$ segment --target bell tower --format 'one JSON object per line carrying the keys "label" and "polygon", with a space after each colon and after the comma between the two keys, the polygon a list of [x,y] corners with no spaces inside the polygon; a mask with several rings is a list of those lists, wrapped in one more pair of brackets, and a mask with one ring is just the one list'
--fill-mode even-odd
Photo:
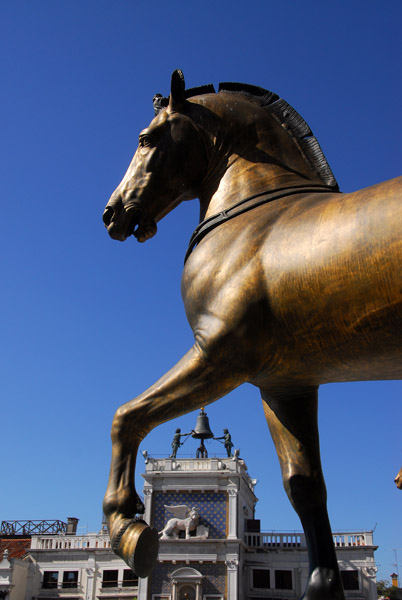
{"label": "bell tower", "polygon": [[[172,443],[173,453],[169,457],[156,459],[144,452],[145,461],[144,486],[145,520],[160,531],[160,545],[157,565],[148,578],[140,580],[139,600],[239,600],[242,596],[243,583],[241,566],[244,549],[243,539],[247,523],[254,519],[254,510],[257,499],[254,493],[255,482],[248,474],[246,465],[238,450],[232,451],[233,445],[228,429],[221,438],[214,438],[206,413],[201,409],[195,428],[189,435],[177,431]],[[182,436],[190,436],[202,442],[193,458],[180,458],[178,434]],[[225,447],[224,456],[207,456],[204,439],[220,440]],[[217,450],[222,455],[222,446],[217,445]]]}

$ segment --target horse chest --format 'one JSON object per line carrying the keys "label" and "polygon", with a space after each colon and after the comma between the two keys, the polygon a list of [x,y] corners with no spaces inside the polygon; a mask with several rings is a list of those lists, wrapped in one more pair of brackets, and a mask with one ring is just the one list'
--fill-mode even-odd
{"label": "horse chest", "polygon": [[[188,316],[193,318],[200,314],[211,313],[220,316],[225,320],[230,320],[230,315],[235,315],[238,320],[243,312],[247,310],[247,306],[255,297],[261,295],[261,287],[258,283],[259,276],[258,269],[250,256],[236,252],[231,252],[229,243],[228,251],[223,253],[216,250],[211,252],[208,247],[197,249],[194,258],[184,270],[182,281],[182,295]],[[203,261],[203,254],[209,255]]]}

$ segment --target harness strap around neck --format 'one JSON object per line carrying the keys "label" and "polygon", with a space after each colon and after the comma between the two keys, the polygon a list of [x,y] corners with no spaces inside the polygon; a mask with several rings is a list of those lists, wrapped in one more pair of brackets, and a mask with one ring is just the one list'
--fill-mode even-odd
{"label": "harness strap around neck", "polygon": [[[208,233],[219,225],[235,217],[261,205],[293,194],[314,192],[327,193],[337,193],[337,190],[332,189],[327,186],[316,185],[312,185],[300,186],[292,188],[284,188],[276,190],[273,192],[261,192],[248,197],[238,202],[227,209],[209,217],[201,222],[196,228],[191,236],[188,248],[185,255],[184,264],[185,264],[193,249]],[[251,204],[246,204],[257,198],[259,199]]]}

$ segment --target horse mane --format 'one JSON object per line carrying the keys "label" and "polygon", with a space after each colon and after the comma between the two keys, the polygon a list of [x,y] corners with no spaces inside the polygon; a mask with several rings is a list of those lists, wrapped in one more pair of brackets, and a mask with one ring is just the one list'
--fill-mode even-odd
{"label": "horse mane", "polygon": [[[224,82],[219,84],[218,92],[227,92],[243,95],[251,101],[257,103],[270,112],[275,120],[285,127],[294,140],[302,154],[326,185],[334,189],[334,191],[339,191],[339,187],[320,145],[307,123],[294,108],[276,94],[263,88],[249,84],[230,82]],[[196,96],[205,94],[216,93],[213,84],[209,84],[188,89],[184,93],[186,99]],[[155,114],[167,107],[170,99],[157,93],[153,99]]]}

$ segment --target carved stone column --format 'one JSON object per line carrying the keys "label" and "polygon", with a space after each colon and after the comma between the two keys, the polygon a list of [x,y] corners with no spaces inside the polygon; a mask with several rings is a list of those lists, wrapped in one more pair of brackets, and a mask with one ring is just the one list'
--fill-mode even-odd
{"label": "carved stone column", "polygon": [[153,492],[151,488],[144,488],[143,492],[144,494],[144,502],[145,508],[144,519],[149,525],[150,523],[151,516],[152,512],[151,510],[152,506],[152,494]]}
{"label": "carved stone column", "polygon": [[93,600],[94,596],[94,583],[95,567],[95,563],[94,558],[89,558],[88,562],[88,566],[86,569],[86,581],[85,600]]}
{"label": "carved stone column", "polygon": [[303,569],[301,568],[296,568],[294,571],[294,589],[298,597],[301,596],[303,590],[302,581]]}
{"label": "carved stone column", "polygon": [[228,511],[228,539],[237,539],[237,499],[238,491],[237,487],[233,486],[234,487],[228,487],[229,504]]}
{"label": "carved stone column", "polygon": [[172,580],[172,600],[177,600],[177,580],[173,579]]}
{"label": "carved stone column", "polygon": [[227,600],[238,600],[238,578],[239,558],[237,554],[228,554],[226,559],[227,573]]}
{"label": "carved stone column", "polygon": [[[144,501],[145,511],[143,517],[147,524],[152,524],[150,523],[152,512],[152,496],[153,490],[149,487],[144,487],[143,491],[144,497]],[[147,578],[139,578],[138,599],[141,600],[147,600],[148,596],[148,583],[149,579]]]}
{"label": "carved stone column", "polygon": [[362,582],[363,592],[365,591],[364,589],[367,585],[367,592],[368,596],[366,597],[371,597],[375,598],[375,594],[377,593],[376,580],[376,575],[378,570],[377,567],[373,566],[372,567],[368,566],[365,570],[368,578],[362,578]]}

